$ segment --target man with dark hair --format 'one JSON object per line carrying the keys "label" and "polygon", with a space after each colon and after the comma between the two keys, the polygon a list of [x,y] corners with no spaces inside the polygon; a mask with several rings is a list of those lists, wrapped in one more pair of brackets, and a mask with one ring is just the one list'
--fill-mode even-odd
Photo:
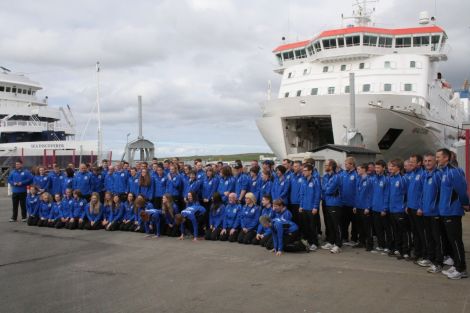
{"label": "man with dark hair", "polygon": [[12,188],[12,216],[9,222],[16,222],[18,214],[18,206],[22,207],[21,208],[22,222],[26,222],[27,215],[26,208],[27,187],[32,181],[33,177],[31,173],[27,170],[23,169],[23,162],[18,159],[15,163],[15,168],[10,174],[8,178],[8,182]]}
{"label": "man with dark hair", "polygon": [[[308,246],[310,251],[316,251],[319,244],[318,239],[318,221],[315,216],[319,215],[321,192],[321,187],[320,182],[317,178],[313,176],[313,166],[308,163],[304,165],[302,170],[304,178],[298,180],[300,185],[300,191],[297,217],[300,228],[300,234],[302,239],[305,240],[304,244]],[[294,163],[295,168],[299,163]]]}
{"label": "man with dark hair", "polygon": [[[300,225],[299,216],[300,192],[304,177],[302,173],[302,165],[301,161],[293,161],[292,172],[289,183],[289,201],[288,208],[291,212],[293,216],[293,219],[296,224]],[[302,229],[299,230],[302,232]]]}
{"label": "man with dark hair", "polygon": [[[358,224],[359,217],[352,211],[355,205],[356,187],[358,176],[356,169],[355,159],[352,157],[347,157],[344,162],[344,171],[340,172],[341,190],[342,212],[342,221],[341,225],[342,229],[342,237],[345,245],[354,246],[358,244],[359,222]],[[349,227],[351,224],[351,235],[349,238]]]}
{"label": "man with dark hair", "polygon": [[461,219],[464,214],[464,210],[469,212],[469,200],[467,192],[467,184],[465,178],[462,174],[462,171],[450,164],[451,152],[447,149],[441,149],[436,152],[436,157],[442,176],[440,187],[440,192],[438,204],[439,214],[443,220],[446,233],[452,249],[452,256],[454,260],[454,266],[449,269],[441,272],[451,279],[459,279],[468,277],[466,270],[465,252],[462,237],[462,224]]}
{"label": "man with dark hair", "polygon": [[286,169],[286,171],[285,176],[287,180],[289,180],[292,173],[292,161],[289,159],[283,159],[282,164]]}

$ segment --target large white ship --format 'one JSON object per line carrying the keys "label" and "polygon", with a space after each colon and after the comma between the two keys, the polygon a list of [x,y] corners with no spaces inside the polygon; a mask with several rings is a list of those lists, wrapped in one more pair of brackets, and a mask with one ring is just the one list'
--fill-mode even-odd
{"label": "large white ship", "polygon": [[[285,43],[273,50],[279,66],[274,70],[282,76],[278,98],[268,100],[262,104],[262,117],[257,120],[257,125],[266,142],[278,157],[283,158],[289,155],[303,153],[327,144],[349,144],[355,142],[371,150],[379,152],[385,158],[406,157],[413,153],[422,153],[442,147],[453,147],[462,134],[461,125],[465,117],[463,105],[458,93],[454,92],[439,71],[439,63],[447,60],[448,45],[446,31],[434,24],[434,20],[425,12],[420,14],[419,25],[415,27],[390,29],[373,27],[371,21],[372,10],[366,9],[365,4],[358,4],[354,16],[355,24],[344,28],[323,31],[313,39],[291,43]],[[350,73],[354,73],[355,126],[350,114]]]}
{"label": "large white ship", "polygon": [[89,141],[75,140],[75,125],[72,113],[69,108],[54,108],[49,106],[47,97],[41,100],[38,99],[37,94],[42,88],[40,84],[31,80],[23,74],[12,73],[9,69],[1,67],[0,72],[0,167],[10,167],[18,157],[28,166],[43,164],[49,166],[53,163],[58,163],[63,166],[72,163],[77,166],[79,161],[88,162],[96,161],[98,148],[97,141]]}

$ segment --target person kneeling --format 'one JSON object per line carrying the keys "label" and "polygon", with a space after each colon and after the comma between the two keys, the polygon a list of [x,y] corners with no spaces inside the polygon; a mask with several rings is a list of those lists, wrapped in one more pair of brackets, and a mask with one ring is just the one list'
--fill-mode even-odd
{"label": "person kneeling", "polygon": [[303,251],[310,252],[310,247],[305,245],[299,240],[299,236],[298,227],[294,222],[278,218],[271,219],[270,217],[265,215],[260,217],[259,222],[266,228],[270,228],[272,233],[272,242],[273,244],[271,252],[275,252],[276,256],[281,256],[284,251],[289,252],[298,252]]}
{"label": "person kneeling", "polygon": [[205,208],[200,205],[195,205],[186,208],[180,212],[182,213],[175,216],[175,221],[176,225],[180,225],[181,236],[179,238],[180,240],[184,240],[185,232],[185,227],[191,228],[192,227],[194,239],[192,240],[197,241],[200,233],[202,235],[203,230],[201,226],[203,225],[204,219]]}
{"label": "person kneeling", "polygon": [[91,196],[90,202],[86,207],[85,212],[86,210],[86,214],[87,220],[84,227],[87,230],[97,230],[102,228],[102,222],[101,224],[103,214],[101,213],[103,212],[102,205],[100,202],[99,198],[99,194],[97,192],[93,192]]}
{"label": "person kneeling", "polygon": [[222,228],[223,220],[225,212],[225,208],[222,202],[222,198],[218,192],[215,192],[212,197],[212,204],[210,208],[209,219],[209,228],[210,229],[206,230],[205,239],[214,241],[219,239]]}

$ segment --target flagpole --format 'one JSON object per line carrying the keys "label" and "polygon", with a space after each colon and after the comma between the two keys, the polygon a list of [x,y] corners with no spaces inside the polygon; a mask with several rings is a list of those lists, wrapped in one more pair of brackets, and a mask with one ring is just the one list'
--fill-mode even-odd
{"label": "flagpole", "polygon": [[102,132],[101,123],[101,119],[100,98],[100,64],[98,61],[96,64],[96,75],[97,85],[96,102],[97,108],[98,130],[98,147],[97,160],[97,164],[100,165],[102,160],[103,146]]}

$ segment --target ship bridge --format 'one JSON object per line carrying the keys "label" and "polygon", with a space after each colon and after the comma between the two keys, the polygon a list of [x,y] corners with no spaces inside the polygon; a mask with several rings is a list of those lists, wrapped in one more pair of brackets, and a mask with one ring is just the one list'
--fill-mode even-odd
{"label": "ship bridge", "polygon": [[275,71],[282,74],[287,66],[299,63],[316,61],[325,62],[335,62],[345,60],[351,60],[364,59],[374,55],[403,54],[416,54],[429,56],[433,61],[447,60],[447,53],[446,44],[447,36],[444,30],[438,26],[426,26],[409,28],[391,29],[380,28],[365,26],[352,26],[350,27],[324,31],[311,40],[301,41],[282,45],[273,50],[279,64],[279,67]]}

